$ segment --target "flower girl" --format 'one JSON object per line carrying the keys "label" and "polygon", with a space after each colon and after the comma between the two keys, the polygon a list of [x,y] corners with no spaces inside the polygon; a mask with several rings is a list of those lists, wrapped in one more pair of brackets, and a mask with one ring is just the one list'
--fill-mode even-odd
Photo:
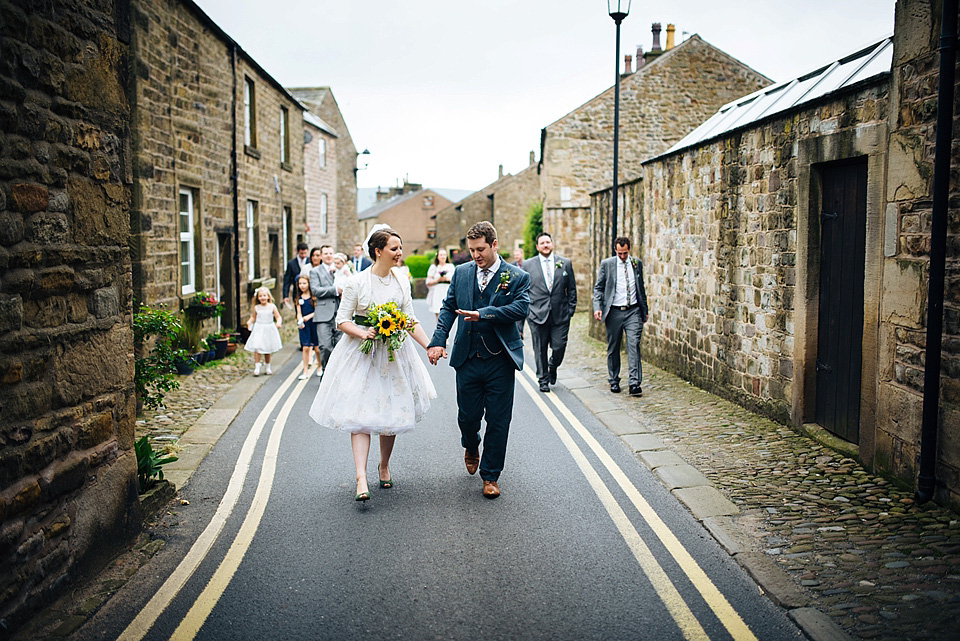
{"label": "flower girl", "polygon": [[272,374],[270,363],[271,354],[280,350],[282,344],[278,328],[282,325],[282,320],[269,289],[265,287],[260,287],[255,291],[252,303],[252,313],[247,325],[251,332],[244,349],[254,353],[254,376],[259,376],[261,372],[260,355],[264,355],[265,366],[265,374]]}

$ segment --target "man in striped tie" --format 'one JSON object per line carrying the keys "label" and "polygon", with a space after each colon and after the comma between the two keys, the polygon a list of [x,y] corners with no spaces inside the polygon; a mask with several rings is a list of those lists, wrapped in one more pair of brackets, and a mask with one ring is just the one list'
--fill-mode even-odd
{"label": "man in striped tie", "polygon": [[648,316],[647,299],[643,281],[643,266],[640,260],[630,255],[630,240],[626,237],[618,237],[615,241],[616,255],[601,261],[593,296],[594,319],[604,322],[606,328],[608,380],[612,393],[620,393],[620,352],[622,339],[625,334],[629,376],[629,393],[633,396],[642,396],[642,370],[639,347],[643,328]]}

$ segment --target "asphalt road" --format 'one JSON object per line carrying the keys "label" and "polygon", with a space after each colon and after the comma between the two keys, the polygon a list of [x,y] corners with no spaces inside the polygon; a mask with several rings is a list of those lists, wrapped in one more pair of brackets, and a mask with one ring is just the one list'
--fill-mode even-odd
{"label": "asphalt road", "polygon": [[[415,432],[399,437],[391,464],[394,489],[376,488],[378,454],[375,438],[368,469],[372,500],[356,504],[349,436],[319,427],[306,415],[319,381],[296,381],[299,359],[293,358],[260,389],[212,450],[180,494],[191,503],[178,511],[178,526],[169,528],[167,545],[78,633],[82,639],[400,639],[569,640],[656,639],[802,639],[802,635],[633,455],[562,386],[547,396],[538,392],[532,371],[520,374],[500,499],[483,499],[480,479],[465,472],[456,424],[454,371],[445,363],[430,369],[440,396]],[[432,317],[418,300],[417,312],[432,331]]]}

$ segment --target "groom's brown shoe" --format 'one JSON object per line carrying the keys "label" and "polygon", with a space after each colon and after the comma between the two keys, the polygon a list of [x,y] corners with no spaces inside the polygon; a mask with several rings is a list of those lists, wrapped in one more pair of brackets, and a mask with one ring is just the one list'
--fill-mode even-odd
{"label": "groom's brown shoe", "polygon": [[500,496],[500,491],[497,481],[492,481],[484,480],[482,493],[485,498],[494,499]]}
{"label": "groom's brown shoe", "polygon": [[468,473],[472,475],[476,473],[480,463],[480,455],[478,450],[472,451],[466,449],[464,456],[464,460]]}

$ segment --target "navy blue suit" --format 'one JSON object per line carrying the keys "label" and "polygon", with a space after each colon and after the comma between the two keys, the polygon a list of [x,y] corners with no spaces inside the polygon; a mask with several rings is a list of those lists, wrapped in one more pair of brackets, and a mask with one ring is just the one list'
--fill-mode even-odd
{"label": "navy blue suit", "polygon": [[518,329],[518,322],[525,318],[528,312],[530,279],[526,272],[501,260],[498,271],[491,276],[483,292],[478,288],[476,263],[472,261],[457,267],[438,316],[437,327],[429,345],[444,347],[455,319],[457,309],[479,311],[480,319],[475,322],[460,321],[450,356],[450,364],[456,371],[458,422],[463,447],[472,451],[479,449],[481,420],[486,416],[486,428],[480,465],[480,475],[484,480],[497,481],[503,468],[509,427],[512,415],[516,371],[523,368],[523,342]]}

